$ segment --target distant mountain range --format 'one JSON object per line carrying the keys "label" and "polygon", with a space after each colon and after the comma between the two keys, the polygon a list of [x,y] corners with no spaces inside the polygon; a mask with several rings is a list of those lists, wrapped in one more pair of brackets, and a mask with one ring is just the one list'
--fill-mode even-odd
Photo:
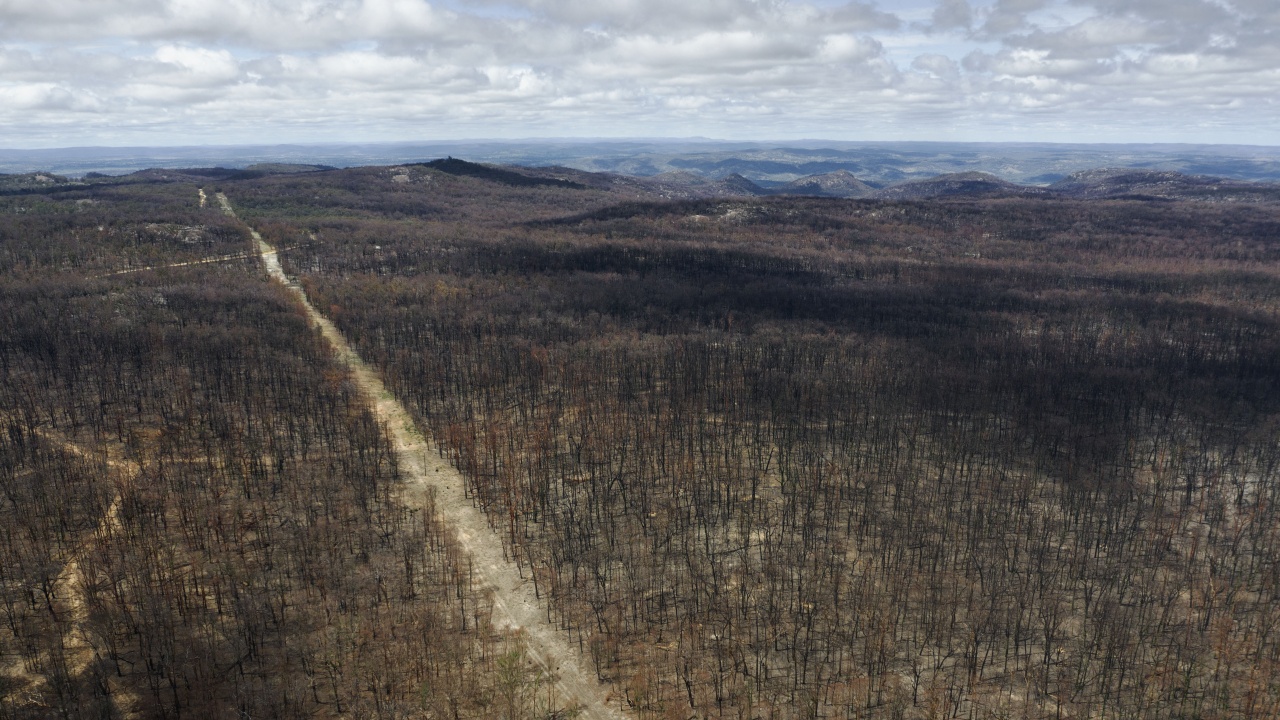
{"label": "distant mountain range", "polygon": [[[1249,182],[1167,171],[1146,171],[1121,168],[1088,170],[1072,174],[1048,186],[1023,185],[1012,183],[990,174],[978,172],[951,173],[877,189],[849,174],[828,173],[799,179],[779,188],[769,189],[756,186],[754,192],[746,185],[749,181],[738,175],[732,185],[732,191],[715,195],[800,195],[891,200],[916,200],[949,197],[1035,196],[1055,196],[1079,198],[1120,198],[1133,197],[1228,202],[1280,202],[1280,183]],[[715,186],[702,184],[689,187],[690,196],[704,196],[699,190]]]}
{"label": "distant mountain range", "polygon": [[1252,182],[1166,171],[1155,171],[1114,168],[1093,169],[1074,173],[1048,186],[1015,184],[988,173],[976,172],[950,173],[878,188],[845,171],[810,175],[773,188],[764,187],[737,173],[713,180],[690,172],[665,173],[649,177],[637,177],[608,173],[590,173],[567,168],[519,168],[525,174],[558,178],[596,187],[608,184],[616,188],[631,188],[639,195],[654,195],[669,199],[694,199],[728,197],[786,195],[893,200],[918,200],[952,197],[984,197],[1007,196],[1093,198],[1137,198],[1182,199],[1221,202],[1280,202],[1280,183]]}
{"label": "distant mountain range", "polygon": [[295,164],[343,167],[413,163],[451,156],[477,162],[526,166],[552,166],[649,178],[675,173],[689,173],[709,181],[732,180],[736,174],[765,189],[787,188],[790,184],[844,171],[876,189],[953,173],[985,172],[1012,183],[1047,186],[1075,173],[1100,167],[1173,172],[1241,180],[1280,182],[1280,147],[1215,145],[982,143],[801,141],[784,143],[737,143],[706,140],[578,140],[494,141],[129,148],[0,149],[0,172],[21,173],[40,171],[76,177],[92,172],[120,175],[148,168],[223,167],[242,170],[262,164]]}
{"label": "distant mountain range", "polygon": [[[689,171],[666,172],[645,177],[612,172],[594,172],[563,166],[528,167],[477,163],[450,157],[421,163],[425,167],[454,175],[469,176],[515,186],[547,186],[608,189],[641,200],[664,199],[679,200],[786,195],[889,200],[916,200],[969,197],[1061,197],[1085,199],[1134,198],[1176,199],[1219,202],[1280,202],[1280,183],[1247,181],[1163,170],[1124,168],[1097,168],[1075,172],[1049,185],[1017,184],[987,172],[971,171],[943,174],[879,187],[844,170],[802,176],[787,183],[765,186],[735,172],[715,178]],[[181,178],[244,179],[274,175],[339,170],[331,166],[277,162],[255,164],[240,168],[150,168],[119,177],[90,172],[78,179],[43,171],[0,175],[0,193],[44,193],[71,190],[100,182],[163,182]]]}

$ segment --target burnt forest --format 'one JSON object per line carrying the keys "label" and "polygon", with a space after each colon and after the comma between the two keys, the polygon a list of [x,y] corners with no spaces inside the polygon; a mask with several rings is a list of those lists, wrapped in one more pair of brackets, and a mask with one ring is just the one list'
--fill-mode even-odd
{"label": "burnt forest", "polygon": [[0,718],[666,718],[933,720],[1269,720],[1280,710],[1280,188],[1188,176],[1092,172],[1034,189],[969,172],[856,197],[768,194],[745,179],[689,187],[571,169],[483,165],[452,159],[387,167],[148,170],[124,176],[0,176]]}

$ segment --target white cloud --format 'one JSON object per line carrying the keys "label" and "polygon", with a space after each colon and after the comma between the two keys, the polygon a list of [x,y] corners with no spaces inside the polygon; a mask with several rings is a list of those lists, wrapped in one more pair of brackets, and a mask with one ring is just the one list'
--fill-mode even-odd
{"label": "white cloud", "polygon": [[236,80],[240,75],[240,67],[229,51],[170,45],[163,45],[155,51],[155,59],[169,67],[161,75],[167,76],[167,84],[186,86],[217,86]]}
{"label": "white cloud", "polygon": [[819,56],[823,61],[844,63],[851,62],[863,62],[882,55],[883,49],[880,43],[871,38],[863,36],[856,36],[847,34],[831,35],[823,37]]}
{"label": "white cloud", "polygon": [[27,84],[15,84],[7,86],[0,85],[6,98],[6,104],[15,111],[67,111],[76,112],[94,109],[97,105],[90,96],[79,96],[71,89],[51,83],[31,83]]}

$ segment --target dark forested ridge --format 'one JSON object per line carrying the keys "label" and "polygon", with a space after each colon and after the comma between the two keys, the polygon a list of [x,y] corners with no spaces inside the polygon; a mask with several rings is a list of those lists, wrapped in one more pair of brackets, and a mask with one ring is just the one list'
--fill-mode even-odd
{"label": "dark forested ridge", "polygon": [[[252,177],[192,177],[0,197],[4,488],[2,716],[199,714],[232,707],[251,714],[464,717],[534,714],[536,702],[510,703],[509,639],[491,627],[443,528],[397,502],[395,457],[315,335],[251,258],[114,275],[117,271],[244,253],[245,229],[197,202],[196,187],[227,192],[245,219],[281,251],[282,262],[432,434],[569,635],[640,718],[1270,718],[1280,716],[1280,447],[1280,204],[998,192],[930,199],[723,198],[662,201],[641,186],[571,171],[476,170],[445,163]],[[1078,178],[1075,186],[1126,181],[1106,173]]]}

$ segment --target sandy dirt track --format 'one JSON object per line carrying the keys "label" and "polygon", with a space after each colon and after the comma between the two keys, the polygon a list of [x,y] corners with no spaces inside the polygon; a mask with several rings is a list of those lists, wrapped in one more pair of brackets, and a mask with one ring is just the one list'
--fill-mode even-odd
{"label": "sandy dirt track", "polygon": [[238,253],[225,255],[209,257],[191,261],[165,264],[156,266],[146,266],[115,271],[94,277],[102,278],[142,272],[151,270],[192,266],[229,261],[250,257],[252,253]]}
{"label": "sandy dirt track", "polygon": [[[97,656],[92,638],[86,627],[88,619],[86,576],[81,570],[81,561],[96,538],[118,532],[121,496],[139,475],[140,469],[136,462],[112,457],[110,453],[90,451],[52,431],[37,429],[36,435],[78,457],[96,461],[104,461],[111,474],[110,479],[116,486],[116,491],[97,526],[70,550],[60,571],[51,583],[50,597],[57,602],[59,611],[69,623],[69,631],[61,637],[63,669],[69,679],[83,675]],[[39,698],[37,690],[49,680],[48,674],[28,672],[19,660],[4,663],[4,673],[24,680],[33,686],[25,694],[31,698]],[[129,695],[113,685],[111,700],[119,711],[129,705]],[[42,658],[42,664],[60,661],[47,656]]]}
{"label": "sandy dirt track", "polygon": [[[475,574],[481,585],[492,590],[494,606],[493,623],[497,626],[523,630],[529,656],[557,679],[555,685],[560,706],[582,705],[582,718],[627,718],[627,714],[589,667],[588,662],[569,642],[566,634],[547,620],[548,610],[536,595],[531,581],[521,577],[516,564],[506,561],[501,539],[490,526],[484,514],[465,496],[465,481],[451,465],[440,457],[434,444],[417,429],[410,415],[386,388],[375,371],[363,362],[335,326],[311,305],[302,289],[284,274],[276,250],[251,230],[268,273],[289,288],[302,303],[310,320],[318,326],[369,401],[378,418],[389,428],[397,453],[400,471],[408,485],[407,499],[421,498],[434,491],[436,511],[455,532],[459,543],[472,557]],[[236,216],[226,196],[218,192],[217,199],[228,216]]]}

